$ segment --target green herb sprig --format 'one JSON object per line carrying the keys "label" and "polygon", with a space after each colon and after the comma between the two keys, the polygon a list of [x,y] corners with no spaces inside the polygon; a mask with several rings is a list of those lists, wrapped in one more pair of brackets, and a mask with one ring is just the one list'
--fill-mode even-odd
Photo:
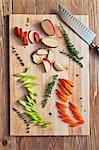
{"label": "green herb sprig", "polygon": [[20,112],[20,111],[13,107],[13,109],[21,119],[22,119],[26,126],[27,133],[31,132],[30,131],[30,125],[29,121],[25,115],[25,114]]}
{"label": "green herb sprig", "polygon": [[19,61],[22,66],[24,66],[24,64],[23,60],[20,56],[18,52],[16,51],[14,47],[12,47],[12,53],[15,54],[16,57]]}
{"label": "green herb sprig", "polygon": [[[64,37],[65,42],[69,51],[69,55],[66,55],[73,59],[73,61],[74,61],[80,65],[80,67],[83,67],[83,64],[79,61],[84,58],[82,57],[80,57],[79,54],[78,50],[77,50],[71,42],[71,41],[63,26],[62,25],[61,23],[60,26],[62,33]],[[62,52],[63,51],[59,52],[62,53]],[[64,52],[63,53],[64,55]]]}
{"label": "green herb sprig", "polygon": [[51,96],[52,90],[58,78],[58,75],[53,75],[52,79],[53,77],[52,82],[49,83],[47,89],[46,89],[44,94],[44,98],[42,102],[42,108],[44,108],[46,106],[47,102]]}

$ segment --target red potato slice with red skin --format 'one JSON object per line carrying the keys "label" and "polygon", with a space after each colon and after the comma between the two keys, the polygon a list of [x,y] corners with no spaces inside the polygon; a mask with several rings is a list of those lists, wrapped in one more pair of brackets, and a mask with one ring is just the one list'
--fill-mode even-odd
{"label": "red potato slice with red skin", "polygon": [[55,34],[55,28],[51,20],[47,19],[46,19],[41,22],[41,26],[44,31],[47,35],[52,36]]}
{"label": "red potato slice with red skin", "polygon": [[43,63],[43,58],[47,58],[47,56],[45,55],[38,55]]}
{"label": "red potato slice with red skin", "polygon": [[23,31],[22,38],[24,45],[28,45],[28,40],[29,42],[28,37],[28,32],[26,30],[24,33]]}
{"label": "red potato slice with red skin", "polygon": [[35,64],[41,64],[42,62],[41,58],[35,53],[33,54],[32,55],[32,59]]}
{"label": "red potato slice with red skin", "polygon": [[28,40],[29,42],[28,36],[28,32],[27,31],[23,32],[22,29],[22,28],[15,27],[14,30],[16,36],[20,38],[23,42],[24,45],[28,45]]}
{"label": "red potato slice with red skin", "polygon": [[30,43],[33,44],[34,42],[34,31],[32,29],[30,32],[29,30],[28,36]]}
{"label": "red potato slice with red skin", "polygon": [[37,43],[40,43],[41,39],[41,37],[39,33],[38,32],[34,32],[34,38]]}
{"label": "red potato slice with red skin", "polygon": [[57,39],[51,38],[49,37],[45,37],[41,39],[42,43],[46,46],[52,48],[54,48],[58,47],[58,43]]}
{"label": "red potato slice with red skin", "polygon": [[22,35],[22,28],[15,27],[14,30],[15,34],[17,37],[21,37]]}
{"label": "red potato slice with red skin", "polygon": [[53,50],[49,50],[48,57],[47,57],[50,62],[53,63],[54,63],[55,59],[55,52]]}
{"label": "red potato slice with red skin", "polygon": [[39,55],[45,55],[46,56],[48,54],[48,50],[44,49],[38,49],[36,53]]}
{"label": "red potato slice with red skin", "polygon": [[54,62],[54,68],[58,71],[62,71],[66,68],[64,67],[60,64],[56,62]]}
{"label": "red potato slice with red skin", "polygon": [[43,62],[44,68],[46,72],[49,72],[51,68],[51,63],[50,62],[47,58],[43,58]]}

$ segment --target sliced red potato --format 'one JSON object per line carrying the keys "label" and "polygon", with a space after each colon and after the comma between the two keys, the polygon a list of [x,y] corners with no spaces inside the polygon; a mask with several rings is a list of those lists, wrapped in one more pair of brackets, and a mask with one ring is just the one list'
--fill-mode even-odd
{"label": "sliced red potato", "polygon": [[44,49],[38,49],[36,53],[39,55],[47,55],[48,54],[48,50]]}
{"label": "sliced red potato", "polygon": [[52,22],[50,21],[52,20],[46,19],[41,22],[41,26],[44,31],[47,35],[52,36],[55,34],[55,28]]}
{"label": "sliced red potato", "polygon": [[34,38],[37,43],[39,43],[41,39],[40,34],[38,32],[34,32]]}
{"label": "sliced red potato", "polygon": [[22,35],[22,28],[15,27],[14,30],[15,34],[17,37],[21,37]]}
{"label": "sliced red potato", "polygon": [[48,60],[50,60],[51,64],[52,63],[55,61],[55,54],[53,50],[49,50],[48,57],[47,56]]}
{"label": "sliced red potato", "polygon": [[32,55],[32,58],[33,62],[37,64],[41,64],[42,62],[41,58],[35,53]]}
{"label": "sliced red potato", "polygon": [[33,45],[34,41],[34,31],[32,30],[30,31],[29,31],[28,35],[30,43],[32,43]]}
{"label": "sliced red potato", "polygon": [[48,37],[45,37],[41,39],[43,44],[48,47],[52,48],[56,48],[58,45],[58,41],[56,39]]}
{"label": "sliced red potato", "polygon": [[28,32],[26,31],[24,32],[23,33],[22,37],[24,45],[28,45]]}
{"label": "sliced red potato", "polygon": [[62,71],[66,68],[64,67],[60,64],[56,62],[54,64],[54,68],[58,71]]}
{"label": "sliced red potato", "polygon": [[43,58],[47,58],[47,55],[38,55],[40,58],[43,63]]}
{"label": "sliced red potato", "polygon": [[43,62],[44,68],[46,72],[49,72],[51,68],[51,63],[50,62],[47,58],[43,58]]}

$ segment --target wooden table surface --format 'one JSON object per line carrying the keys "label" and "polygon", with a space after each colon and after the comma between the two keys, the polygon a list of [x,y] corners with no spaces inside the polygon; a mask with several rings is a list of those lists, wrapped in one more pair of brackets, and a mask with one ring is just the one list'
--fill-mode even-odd
{"label": "wooden table surface", "polygon": [[44,13],[53,13],[53,12],[57,7],[57,5],[61,2],[70,10],[75,14],[88,14],[89,18],[90,28],[97,33],[97,38],[95,42],[99,44],[99,0],[46,0],[0,0],[0,150],[54,150],[99,150],[99,96],[99,57],[95,51],[90,49],[90,103],[91,107],[90,114],[90,125],[91,127],[90,132],[90,136],[86,136],[66,137],[14,137],[10,137],[9,134],[9,102],[10,104],[9,95],[9,63],[8,52],[9,48],[8,29],[8,16],[9,14],[18,13],[26,13],[30,14],[35,13],[39,14]]}

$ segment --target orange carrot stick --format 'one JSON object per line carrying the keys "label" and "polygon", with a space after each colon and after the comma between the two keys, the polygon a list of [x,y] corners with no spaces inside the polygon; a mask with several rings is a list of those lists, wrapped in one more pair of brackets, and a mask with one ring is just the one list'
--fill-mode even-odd
{"label": "orange carrot stick", "polygon": [[59,79],[60,83],[64,86],[64,89],[65,87],[67,91],[68,90],[71,95],[73,92],[73,87],[72,87],[66,82],[62,79]]}
{"label": "orange carrot stick", "polygon": [[62,79],[70,85],[70,86],[74,87],[74,86],[73,82],[69,80],[64,79]]}
{"label": "orange carrot stick", "polygon": [[70,106],[69,107],[73,114],[75,118],[81,122],[84,121],[82,116],[81,115],[78,110],[78,107],[72,103],[70,102],[69,101]]}
{"label": "orange carrot stick", "polygon": [[74,104],[71,102],[69,102],[69,105],[73,108],[78,111],[78,107]]}
{"label": "orange carrot stick", "polygon": [[65,112],[66,112],[66,108],[63,107],[58,104],[56,104],[57,108],[62,111]]}
{"label": "orange carrot stick", "polygon": [[67,102],[68,98],[69,97],[60,91],[56,89],[56,94],[57,94],[59,98],[65,102]]}
{"label": "orange carrot stick", "polygon": [[67,96],[70,96],[71,95],[67,89],[65,88],[64,87],[62,84],[58,83],[58,85]]}
{"label": "orange carrot stick", "polygon": [[78,122],[77,123],[73,123],[68,126],[73,127],[75,127],[80,125],[84,123]]}
{"label": "orange carrot stick", "polygon": [[66,117],[64,116],[58,116],[59,118],[66,119]]}
{"label": "orange carrot stick", "polygon": [[71,124],[75,123],[70,116],[70,115],[65,112],[58,111],[61,115],[57,117],[64,119],[62,120],[65,122]]}
{"label": "orange carrot stick", "polygon": [[58,102],[55,103],[66,109],[68,107],[66,105]]}
{"label": "orange carrot stick", "polygon": [[63,119],[65,120],[61,120],[63,121],[70,124],[74,124],[75,122],[73,120],[69,119]]}
{"label": "orange carrot stick", "polygon": [[73,110],[70,108],[75,118],[80,121],[83,121],[83,118],[79,112],[75,110]]}
{"label": "orange carrot stick", "polygon": [[57,111],[62,115],[60,116],[65,116],[63,117],[67,118],[71,119],[71,116],[65,112]]}

